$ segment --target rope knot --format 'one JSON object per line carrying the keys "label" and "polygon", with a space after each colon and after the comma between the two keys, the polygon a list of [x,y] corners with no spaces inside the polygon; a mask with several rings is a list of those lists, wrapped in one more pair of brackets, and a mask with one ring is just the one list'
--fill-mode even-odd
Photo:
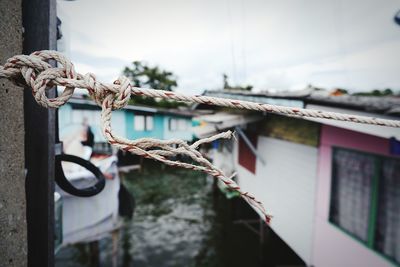
{"label": "rope knot", "polygon": [[115,80],[113,84],[117,86],[118,91],[115,95],[115,97],[113,105],[113,109],[120,109],[126,106],[128,103],[130,99],[131,95],[131,87],[130,81],[127,77],[123,76],[121,76],[116,80]]}
{"label": "rope knot", "polygon": [[128,103],[130,99],[131,95],[131,89],[132,87],[128,78],[124,76],[122,76],[115,80],[112,87],[110,88],[95,87],[93,91],[89,90],[89,92],[94,100],[100,105],[104,105],[106,108],[110,108],[113,110],[121,109],[125,107]]}
{"label": "rope knot", "polygon": [[[46,95],[46,91],[58,84],[63,84],[65,79],[77,79],[77,73],[75,72],[73,64],[65,57],[60,52],[44,50],[35,52],[30,55],[18,55],[8,59],[6,64],[4,65],[4,69],[15,74],[19,71],[24,81],[25,85],[27,85],[32,89],[32,93],[38,103],[44,107],[48,107],[57,108],[66,103],[73,93],[75,88],[66,85],[65,89],[59,97],[49,99]],[[48,61],[53,60],[60,65],[63,67],[53,67]],[[21,84],[21,78],[15,78],[15,81]]]}
{"label": "rope knot", "polygon": [[101,85],[103,84],[97,82],[96,77],[93,73],[88,73],[84,75],[83,79],[86,85],[87,85],[87,89],[90,96],[100,107],[107,95],[106,92],[107,88]]}

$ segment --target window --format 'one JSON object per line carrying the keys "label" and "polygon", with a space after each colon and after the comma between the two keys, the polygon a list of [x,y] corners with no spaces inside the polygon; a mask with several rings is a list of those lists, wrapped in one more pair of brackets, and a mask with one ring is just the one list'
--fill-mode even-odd
{"label": "window", "polygon": [[172,131],[185,131],[189,129],[190,129],[191,125],[189,120],[189,123],[186,119],[182,119],[170,118],[169,121],[169,130]]}
{"label": "window", "polygon": [[400,160],[390,159],[385,159],[382,163],[382,176],[379,182],[377,221],[374,246],[378,251],[395,259],[396,263],[400,263],[400,176]]}
{"label": "window", "polygon": [[400,263],[400,159],[379,156],[345,149],[336,148],[333,150],[332,167],[332,186],[330,212],[330,221],[371,248],[381,253],[386,257],[393,261]]}
{"label": "window", "polygon": [[368,241],[368,224],[371,200],[371,185],[373,176],[375,173],[375,166],[373,156],[363,154],[351,151],[343,150],[335,150],[333,157],[333,166],[332,189],[330,217],[331,221],[350,232],[358,238],[366,242]]}
{"label": "window", "polygon": [[154,120],[153,116],[135,115],[134,118],[134,129],[137,131],[152,131],[154,127]]}
{"label": "window", "polygon": [[145,116],[139,115],[135,115],[134,118],[134,129],[137,131],[144,131],[145,129]]}

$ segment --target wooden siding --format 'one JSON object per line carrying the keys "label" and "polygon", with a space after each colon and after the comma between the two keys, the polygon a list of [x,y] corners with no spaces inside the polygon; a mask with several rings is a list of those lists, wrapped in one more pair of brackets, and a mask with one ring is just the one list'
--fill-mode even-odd
{"label": "wooden siding", "polygon": [[[256,175],[237,164],[238,181],[243,190],[251,192],[260,200],[263,202],[268,212],[275,216],[272,220],[271,227],[279,236],[286,243],[308,264],[310,264],[312,247],[312,236],[314,213],[318,149],[310,146],[261,136],[258,137],[258,150],[266,161],[264,166],[260,161],[256,161]],[[238,144],[235,149],[238,150]]]}

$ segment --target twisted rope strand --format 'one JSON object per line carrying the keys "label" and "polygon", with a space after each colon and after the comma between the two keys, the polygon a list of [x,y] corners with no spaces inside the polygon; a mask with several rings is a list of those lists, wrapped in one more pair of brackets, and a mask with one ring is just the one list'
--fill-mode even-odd
{"label": "twisted rope strand", "polygon": [[[22,74],[26,84],[31,87],[38,103],[43,106],[56,108],[64,104],[72,96],[74,88],[80,88],[87,89],[91,97],[101,106],[105,96],[111,94],[115,96],[115,100],[112,104],[113,109],[118,109],[124,107],[129,100],[131,95],[144,96],[155,98],[173,99],[179,101],[190,102],[234,108],[274,113],[287,116],[317,118],[328,119],[400,128],[400,121],[341,113],[310,109],[296,108],[238,100],[204,96],[199,95],[195,96],[188,96],[180,93],[153,89],[148,89],[133,87],[130,82],[126,77],[121,77],[112,84],[108,84],[97,81],[95,75],[90,73],[83,75],[75,72],[73,64],[58,51],[37,51],[30,55],[20,55],[10,58],[4,66],[0,66],[0,78],[7,78],[19,82]],[[55,85],[66,86],[60,97],[49,99],[45,96],[45,91]],[[60,63],[64,67],[58,68],[52,68],[46,61],[53,59]]]}
{"label": "twisted rope strand", "polygon": [[[242,190],[232,178],[227,176],[203,156],[197,149],[201,144],[208,143],[221,138],[231,138],[233,135],[231,131],[224,132],[211,137],[202,139],[190,145],[180,139],[162,140],[151,138],[143,138],[135,140],[131,140],[115,135],[111,126],[111,114],[113,110],[125,107],[132,95],[167,99],[233,108],[267,112],[288,116],[300,117],[319,118],[368,124],[400,128],[400,121],[384,119],[310,109],[296,108],[221,98],[202,96],[189,96],[179,93],[161,90],[137,88],[132,86],[128,78],[122,76],[112,84],[108,84],[97,81],[96,76],[90,73],[83,75],[76,72],[72,63],[67,58],[57,51],[44,50],[35,52],[30,55],[17,55],[8,59],[4,66],[0,66],[0,78],[6,78],[17,84],[30,87],[33,95],[39,105],[49,108],[58,108],[67,102],[73,95],[75,88],[87,89],[90,96],[102,109],[101,113],[102,131],[108,142],[118,148],[146,158],[154,159],[168,165],[204,172],[222,181],[229,189],[239,192],[243,199],[265,216],[265,221],[269,222],[272,216],[267,213],[262,203],[249,193]],[[46,91],[56,85],[65,87],[60,96],[52,99],[47,98]],[[192,160],[194,164],[170,159],[179,155],[184,156]],[[47,61],[54,60],[58,63],[59,67],[52,67]]]}
{"label": "twisted rope strand", "polygon": [[[220,180],[230,189],[239,193],[243,199],[262,213],[265,217],[266,222],[270,222],[272,216],[267,213],[262,203],[248,192],[242,191],[236,182],[232,180],[232,177],[228,177],[210,162],[196,149],[200,144],[212,142],[214,140],[223,138],[227,139],[231,138],[233,133],[230,131],[224,132],[211,137],[202,139],[189,146],[187,143],[181,140],[161,140],[150,138],[144,138],[135,140],[131,140],[118,136],[114,134],[111,126],[112,106],[113,96],[107,96],[103,103],[101,115],[102,127],[102,131],[109,143],[122,150],[127,151],[146,158],[150,158],[161,162],[169,166],[185,168],[206,173]],[[191,164],[184,162],[171,160],[166,157],[174,157],[178,155],[187,156],[200,165]],[[171,147],[172,144],[179,146],[177,148]]]}

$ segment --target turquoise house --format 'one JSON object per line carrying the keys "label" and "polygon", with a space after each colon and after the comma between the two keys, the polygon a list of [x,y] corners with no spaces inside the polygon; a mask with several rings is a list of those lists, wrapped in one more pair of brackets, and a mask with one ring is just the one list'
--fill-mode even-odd
{"label": "turquoise house", "polygon": [[[136,139],[146,137],[150,137],[160,139],[167,139],[178,138],[187,141],[193,141],[192,122],[193,115],[190,111],[162,109],[150,107],[136,106],[129,105],[121,110],[113,111],[111,124],[116,134],[129,139]],[[59,109],[59,126],[61,138],[79,130],[85,120],[91,127],[95,137],[95,142],[106,142],[101,132],[100,121],[100,117],[101,109],[92,101],[88,99],[78,98],[71,98],[70,101]]]}

